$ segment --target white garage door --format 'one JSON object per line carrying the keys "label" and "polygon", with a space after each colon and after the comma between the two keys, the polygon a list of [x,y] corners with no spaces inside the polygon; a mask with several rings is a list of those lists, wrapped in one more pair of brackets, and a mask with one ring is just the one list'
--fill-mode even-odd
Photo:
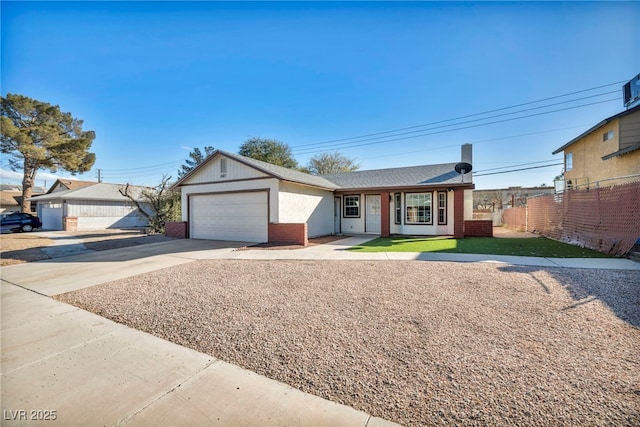
{"label": "white garage door", "polygon": [[248,193],[235,193],[191,196],[190,201],[190,237],[197,239],[206,239],[251,242],[268,242],[268,211],[267,192],[250,192]]}
{"label": "white garage door", "polygon": [[40,219],[43,225],[42,228],[48,230],[63,230],[62,219],[62,208],[54,208],[43,206],[40,215]]}

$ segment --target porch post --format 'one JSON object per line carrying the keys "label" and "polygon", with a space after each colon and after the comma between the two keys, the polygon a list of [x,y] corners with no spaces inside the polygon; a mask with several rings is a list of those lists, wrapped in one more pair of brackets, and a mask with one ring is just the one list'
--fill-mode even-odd
{"label": "porch post", "polygon": [[381,237],[388,237],[390,234],[390,192],[382,192],[380,196],[381,198]]}
{"label": "porch post", "polygon": [[464,189],[455,189],[454,192],[454,238],[458,239],[460,238],[464,238],[465,233],[464,230]]}

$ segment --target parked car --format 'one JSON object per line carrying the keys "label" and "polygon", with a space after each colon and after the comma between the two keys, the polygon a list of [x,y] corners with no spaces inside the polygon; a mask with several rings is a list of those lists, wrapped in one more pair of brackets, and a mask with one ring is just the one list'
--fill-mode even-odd
{"label": "parked car", "polygon": [[0,221],[0,228],[2,232],[20,231],[29,232],[35,229],[42,227],[42,224],[38,217],[32,215],[27,213],[13,212],[11,213],[2,214]]}

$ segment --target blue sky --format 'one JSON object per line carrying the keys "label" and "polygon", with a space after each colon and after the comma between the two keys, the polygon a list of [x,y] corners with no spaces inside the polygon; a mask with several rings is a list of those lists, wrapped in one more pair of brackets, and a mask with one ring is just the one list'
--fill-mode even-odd
{"label": "blue sky", "polygon": [[[358,161],[362,170],[459,161],[461,143],[473,142],[476,189],[551,184],[562,166],[485,176],[479,174],[562,162],[550,153],[599,121],[623,110],[621,83],[640,73],[640,3],[600,3],[348,2],[344,3],[102,2],[1,2],[2,94],[17,93],[54,104],[84,120],[84,129],[97,132],[92,149],[98,158],[93,170],[77,178],[95,180],[100,167],[104,181],[156,185],[164,173],[174,176],[192,148],[210,146],[235,153],[248,137],[273,138],[288,143],[301,166],[319,152],[335,150]],[[344,139],[406,128],[402,135],[380,134],[387,139]],[[585,92],[481,115],[476,114],[581,91]],[[20,182],[7,174],[7,160],[2,159],[3,182]],[[52,177],[40,171],[38,185],[52,185]]]}

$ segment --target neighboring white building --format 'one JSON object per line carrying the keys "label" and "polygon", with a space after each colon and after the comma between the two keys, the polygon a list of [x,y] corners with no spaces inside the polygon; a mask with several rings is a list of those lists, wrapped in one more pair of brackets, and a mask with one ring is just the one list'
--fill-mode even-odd
{"label": "neighboring white building", "polygon": [[[125,185],[121,184],[112,184],[70,180],[66,181],[58,180],[45,195],[32,197],[32,202],[37,204],[37,214],[43,224],[43,229],[52,230],[66,230],[70,231],[115,228],[126,228],[143,227],[149,224],[146,219],[129,199],[120,193],[120,189],[124,189]],[[130,186],[129,190],[138,201],[144,187]]]}

